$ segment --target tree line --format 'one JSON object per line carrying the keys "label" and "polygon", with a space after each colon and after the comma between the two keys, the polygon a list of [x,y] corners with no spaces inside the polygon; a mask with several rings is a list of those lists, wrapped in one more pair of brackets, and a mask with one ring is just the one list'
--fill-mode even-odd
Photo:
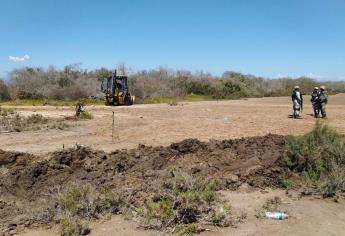
{"label": "tree line", "polygon": [[[150,70],[142,70],[129,72],[125,66],[121,65],[118,67],[119,73],[128,74],[130,91],[139,99],[159,97],[179,97],[193,94],[207,96],[214,99],[233,99],[249,97],[285,96],[289,95],[295,85],[299,85],[304,93],[308,93],[314,89],[312,88],[321,84],[314,79],[305,77],[293,78],[268,79],[260,77],[229,71],[224,72],[222,76],[215,76],[209,73],[201,72],[193,72],[185,70],[174,70],[161,67]],[[102,68],[89,71],[81,68],[79,64],[66,65],[63,69],[58,69],[52,66],[47,68],[33,67],[28,67],[13,69],[9,74],[9,81],[0,80],[0,100],[38,98],[42,98],[66,100],[71,100],[101,96],[100,83],[96,78],[110,76],[112,71],[106,68]],[[336,82],[324,82],[327,88],[330,93],[338,93],[345,92],[345,81],[338,81]]]}

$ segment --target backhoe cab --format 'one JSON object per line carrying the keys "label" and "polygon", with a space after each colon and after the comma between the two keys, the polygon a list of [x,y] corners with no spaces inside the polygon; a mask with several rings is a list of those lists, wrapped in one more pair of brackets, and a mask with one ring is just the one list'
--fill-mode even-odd
{"label": "backhoe cab", "polygon": [[102,78],[98,79],[101,81],[101,89],[105,96],[106,101],[105,105],[111,105],[115,106],[120,105],[131,105],[134,103],[135,97],[131,95],[128,89],[128,83],[127,76],[121,75],[117,75],[116,69],[115,72],[110,77]]}

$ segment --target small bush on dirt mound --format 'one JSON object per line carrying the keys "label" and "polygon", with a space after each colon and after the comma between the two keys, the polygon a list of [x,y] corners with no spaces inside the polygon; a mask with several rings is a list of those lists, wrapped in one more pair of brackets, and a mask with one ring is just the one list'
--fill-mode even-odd
{"label": "small bush on dirt mound", "polygon": [[301,137],[289,137],[287,144],[288,154],[287,163],[290,168],[299,172],[302,172],[309,181],[313,184],[326,196],[334,196],[336,192],[345,190],[345,139],[337,133],[334,129],[324,124],[318,122],[311,132]]}
{"label": "small bush on dirt mound", "polygon": [[144,228],[157,229],[174,229],[177,233],[190,235],[201,231],[203,224],[208,224],[225,227],[235,224],[237,219],[232,215],[230,206],[220,199],[217,192],[218,186],[217,181],[204,179],[200,177],[196,177],[186,174],[179,174],[162,185],[161,192],[145,202],[143,206],[137,209],[138,217]]}
{"label": "small bush on dirt mound", "polygon": [[278,182],[279,186],[283,188],[288,190],[294,187],[295,183],[292,179],[289,179],[289,177],[283,174],[279,176],[278,177]]}

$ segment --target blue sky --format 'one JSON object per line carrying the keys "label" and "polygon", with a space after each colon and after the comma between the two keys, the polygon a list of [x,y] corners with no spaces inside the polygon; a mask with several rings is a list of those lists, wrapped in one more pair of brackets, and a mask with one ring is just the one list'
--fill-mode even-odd
{"label": "blue sky", "polygon": [[192,70],[203,70],[219,75],[225,70],[229,70],[268,77],[308,75],[323,79],[345,80],[345,0],[167,0],[130,0],[126,1],[88,0],[0,0],[0,76],[4,77],[11,69],[24,66],[45,66],[53,65],[60,67],[72,63],[82,63],[83,68],[92,69],[103,66],[113,69],[119,62],[124,62],[135,69],[148,69],[160,66]]}

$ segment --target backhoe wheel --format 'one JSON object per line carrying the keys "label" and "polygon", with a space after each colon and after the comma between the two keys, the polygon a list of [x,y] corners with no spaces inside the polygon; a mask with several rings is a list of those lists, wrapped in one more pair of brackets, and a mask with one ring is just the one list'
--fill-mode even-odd
{"label": "backhoe wheel", "polygon": [[105,100],[105,105],[108,106],[112,105],[111,104],[107,96]]}
{"label": "backhoe wheel", "polygon": [[132,96],[126,96],[125,99],[124,104],[128,106],[132,105],[133,103],[131,97]]}

